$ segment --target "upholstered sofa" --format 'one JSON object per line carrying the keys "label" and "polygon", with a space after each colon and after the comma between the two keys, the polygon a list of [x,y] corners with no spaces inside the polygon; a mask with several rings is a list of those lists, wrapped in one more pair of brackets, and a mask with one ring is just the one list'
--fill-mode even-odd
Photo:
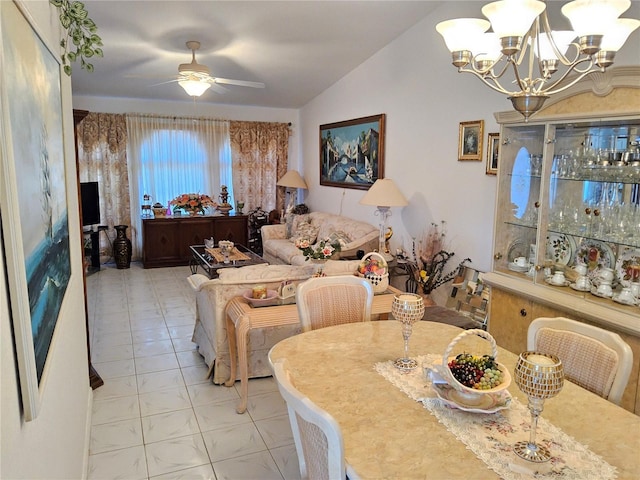
{"label": "upholstered sofa", "polygon": [[[201,274],[194,274],[187,279],[196,293],[196,323],[192,339],[198,346],[199,351],[212,372],[213,383],[222,384],[228,379],[230,371],[230,360],[225,320],[225,306],[232,297],[240,296],[247,290],[257,285],[264,285],[269,289],[277,289],[281,282],[286,281],[296,284],[309,278],[316,272],[316,266],[309,264],[301,266],[263,264],[238,268],[230,268],[221,270],[217,279],[211,279]],[[269,376],[273,373],[268,364],[267,356],[271,347],[281,340],[300,332],[300,325],[294,325],[251,330],[248,343],[249,378]],[[323,273],[327,275],[342,275],[355,273],[358,261],[328,261],[323,267]]]}
{"label": "upholstered sofa", "polygon": [[355,257],[358,250],[369,252],[378,247],[379,229],[367,223],[343,216],[322,212],[312,212],[304,215],[293,215],[286,224],[268,225],[261,227],[263,251],[263,257],[271,264],[280,264],[301,265],[305,264],[305,258],[301,251],[295,246],[295,239],[302,223],[307,223],[313,226],[317,237],[310,239],[312,243],[335,235],[339,238],[341,246],[340,257]]}

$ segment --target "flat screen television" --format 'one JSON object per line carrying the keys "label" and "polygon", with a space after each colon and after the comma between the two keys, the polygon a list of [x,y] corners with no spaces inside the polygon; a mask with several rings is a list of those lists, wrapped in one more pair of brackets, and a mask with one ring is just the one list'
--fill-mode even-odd
{"label": "flat screen television", "polygon": [[99,195],[98,182],[84,182],[80,184],[81,203],[82,211],[82,222],[83,226],[88,226],[100,224],[100,216]]}

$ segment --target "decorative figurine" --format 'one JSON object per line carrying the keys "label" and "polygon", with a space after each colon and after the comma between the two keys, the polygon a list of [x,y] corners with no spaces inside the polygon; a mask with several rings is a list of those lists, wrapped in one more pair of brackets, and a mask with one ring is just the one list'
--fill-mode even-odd
{"label": "decorative figurine", "polygon": [[223,215],[228,215],[233,208],[233,207],[229,202],[229,195],[228,191],[227,186],[223,185],[221,187],[221,192],[219,196],[220,203],[217,207],[218,212],[219,210]]}

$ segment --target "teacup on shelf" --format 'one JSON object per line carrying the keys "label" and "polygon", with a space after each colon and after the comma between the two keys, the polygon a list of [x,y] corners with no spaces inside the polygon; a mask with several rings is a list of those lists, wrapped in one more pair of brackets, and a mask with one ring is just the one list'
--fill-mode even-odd
{"label": "teacup on shelf", "polygon": [[606,296],[611,296],[613,292],[612,288],[610,283],[602,282],[601,282],[596,291],[599,295]]}
{"label": "teacup on shelf", "polygon": [[575,286],[580,290],[590,290],[592,285],[589,279],[586,275],[582,275],[578,277],[577,277],[575,281]]}

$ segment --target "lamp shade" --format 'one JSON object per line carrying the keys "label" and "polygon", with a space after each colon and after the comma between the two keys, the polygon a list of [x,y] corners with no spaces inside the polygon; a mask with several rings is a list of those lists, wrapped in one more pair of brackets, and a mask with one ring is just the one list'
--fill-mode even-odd
{"label": "lamp shade", "polygon": [[360,201],[359,204],[367,205],[388,207],[397,206],[405,206],[409,203],[392,180],[387,178],[388,179],[378,179],[371,187]]}
{"label": "lamp shade", "polygon": [[191,96],[201,96],[211,85],[209,82],[202,81],[190,79],[188,80],[183,80],[178,82],[181,87]]}
{"label": "lamp shade", "polygon": [[290,188],[297,188],[306,189],[308,188],[306,183],[297,170],[290,170],[275,184],[278,186],[282,186]]}
{"label": "lamp shade", "polygon": [[605,35],[620,15],[630,7],[631,3],[629,0],[601,0],[597,2],[590,0],[574,0],[561,8],[562,13],[569,19],[574,30],[579,37],[594,35]]}
{"label": "lamp shade", "polygon": [[482,12],[491,22],[491,26],[494,32],[501,38],[509,37],[513,36],[518,37],[522,37],[527,33],[536,17],[542,13],[546,6],[544,2],[536,0],[527,0],[513,1],[503,0],[490,3],[486,5],[482,8]]}
{"label": "lamp shade", "polygon": [[[553,60],[558,58],[553,49],[548,37],[545,33],[541,33],[538,38],[530,38],[529,43],[534,46],[534,53],[542,60]],[[565,55],[572,41],[576,36],[575,32],[571,31],[554,31],[550,33],[553,41],[560,52]]]}
{"label": "lamp shade", "polygon": [[601,44],[601,50],[617,52],[624,44],[633,31],[640,26],[640,20],[624,18],[622,19],[617,19],[612,28],[604,34]]}
{"label": "lamp shade", "polygon": [[465,51],[472,51],[477,42],[477,38],[489,29],[490,25],[488,21],[482,19],[468,18],[460,18],[458,19],[443,21],[436,25],[436,29],[442,36],[450,52]]}

